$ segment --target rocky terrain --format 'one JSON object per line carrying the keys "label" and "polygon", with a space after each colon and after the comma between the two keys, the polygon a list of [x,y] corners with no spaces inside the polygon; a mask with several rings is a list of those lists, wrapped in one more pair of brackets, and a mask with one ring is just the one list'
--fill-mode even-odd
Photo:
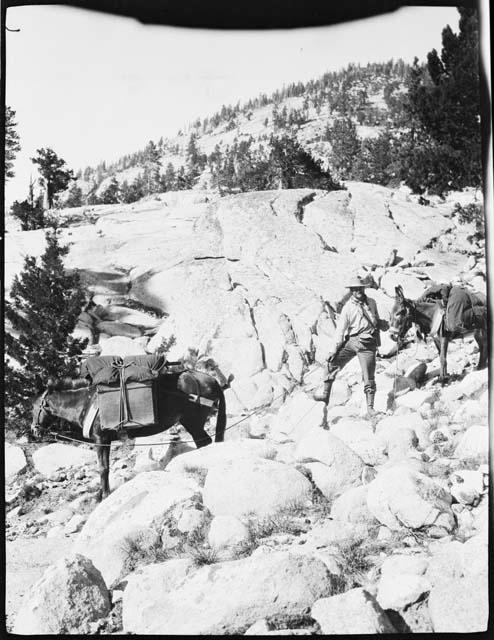
{"label": "rocky terrain", "polygon": [[[371,275],[378,288],[370,290],[384,319],[388,317],[397,283],[414,299],[433,281],[460,280],[473,290],[485,292],[484,245],[475,240],[475,228],[459,223],[453,205],[471,202],[476,194],[465,192],[423,206],[409,192],[349,182],[346,191],[327,193],[309,189],[250,193],[222,198],[200,191],[161,194],[138,203],[66,210],[62,239],[72,244],[66,265],[79,271],[91,299],[75,331],[108,354],[146,353],[173,342],[167,357],[211,362],[225,384],[228,421],[225,442],[196,451],[183,430],[114,444],[111,457],[111,494],[101,505],[95,501],[99,483],[95,452],[87,445],[59,441],[32,446],[20,440],[6,443],[7,625],[15,633],[119,633],[287,635],[405,632],[470,632],[486,630],[488,610],[487,574],[488,488],[488,370],[475,371],[479,351],[472,337],[450,344],[447,386],[438,385],[438,356],[433,343],[409,339],[399,352],[385,332],[377,368],[376,419],[365,420],[359,364],[353,360],[338,377],[328,408],[311,397],[320,383],[337,316],[345,295],[344,281],[356,270]],[[21,268],[23,256],[43,253],[44,231],[17,232],[10,228],[6,244],[6,289]],[[427,366],[421,385],[405,384],[420,362]],[[31,560],[38,547],[44,563]]]}

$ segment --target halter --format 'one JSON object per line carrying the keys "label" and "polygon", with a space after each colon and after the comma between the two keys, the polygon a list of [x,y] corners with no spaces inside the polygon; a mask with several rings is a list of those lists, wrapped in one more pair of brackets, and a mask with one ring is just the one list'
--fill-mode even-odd
{"label": "halter", "polygon": [[48,413],[47,409],[49,408],[48,405],[46,398],[50,390],[46,389],[43,393],[41,397],[36,418],[35,425],[34,425],[37,430],[40,430],[41,428],[39,420],[42,411],[44,411]]}
{"label": "halter", "polygon": [[[393,326],[393,328],[396,332],[396,339],[399,340],[403,339],[406,333],[412,325],[417,323],[417,311],[415,303],[411,300],[403,298],[403,306],[406,311],[406,315],[403,320],[403,324],[399,330]],[[410,321],[410,327],[405,330],[405,326],[408,321]]]}
{"label": "halter", "polygon": [[412,324],[418,324],[417,317],[417,308],[415,302],[411,300],[407,300],[407,307],[411,312],[410,316]]}

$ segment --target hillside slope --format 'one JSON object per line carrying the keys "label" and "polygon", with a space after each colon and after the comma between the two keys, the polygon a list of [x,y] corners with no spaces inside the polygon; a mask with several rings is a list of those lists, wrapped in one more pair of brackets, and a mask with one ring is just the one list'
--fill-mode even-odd
{"label": "hillside slope", "polygon": [[[240,105],[224,106],[216,113],[196,120],[175,136],[153,142],[153,156],[159,158],[157,166],[162,174],[171,166],[175,172],[187,168],[189,139],[194,136],[198,152],[209,160],[214,151],[227,152],[236,144],[249,141],[254,148],[266,145],[271,135],[287,134],[297,139],[306,150],[327,169],[335,170],[328,157],[332,147],[327,129],[337,120],[346,119],[354,123],[358,139],[376,138],[383,130],[400,131],[407,126],[407,117],[404,110],[404,99],[409,66],[400,60],[382,63],[370,63],[364,67],[352,64],[337,72],[330,72],[317,79],[304,83],[294,83],[275,92],[269,96],[263,94]],[[87,167],[79,172],[77,182],[85,198],[92,193],[100,197],[114,176],[120,185],[125,182],[130,184],[139,177],[144,179],[149,168],[148,149],[143,149],[111,163],[102,162],[96,167]],[[198,188],[212,186],[206,170],[198,183]]]}

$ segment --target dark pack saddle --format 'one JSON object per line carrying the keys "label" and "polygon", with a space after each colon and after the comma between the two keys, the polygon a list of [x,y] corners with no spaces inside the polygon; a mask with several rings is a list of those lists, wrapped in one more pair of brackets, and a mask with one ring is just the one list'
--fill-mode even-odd
{"label": "dark pack saddle", "polygon": [[159,376],[168,373],[175,373],[186,370],[181,363],[168,363],[163,354],[152,354],[121,357],[117,356],[100,356],[87,358],[81,365],[81,376],[97,387],[97,408],[102,428],[116,430],[150,425],[158,422],[156,383]]}

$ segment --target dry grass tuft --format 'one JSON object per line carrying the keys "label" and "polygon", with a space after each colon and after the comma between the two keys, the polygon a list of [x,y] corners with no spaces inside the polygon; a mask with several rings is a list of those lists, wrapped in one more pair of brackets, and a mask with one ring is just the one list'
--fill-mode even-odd
{"label": "dry grass tuft", "polygon": [[125,575],[133,571],[138,567],[144,565],[163,562],[169,558],[174,557],[171,551],[163,548],[159,534],[152,530],[143,530],[127,536],[121,542],[121,550],[124,556],[122,575]]}

